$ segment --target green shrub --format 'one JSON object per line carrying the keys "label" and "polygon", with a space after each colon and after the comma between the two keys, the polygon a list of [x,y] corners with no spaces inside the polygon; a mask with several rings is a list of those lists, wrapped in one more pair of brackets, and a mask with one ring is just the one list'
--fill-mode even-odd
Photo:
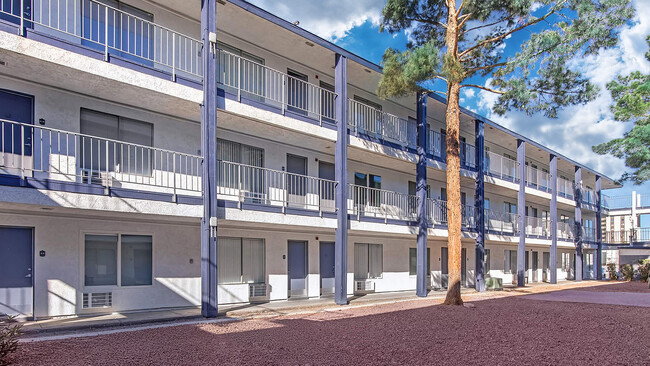
{"label": "green shrub", "polygon": [[634,278],[635,271],[632,265],[630,264],[625,264],[621,266],[621,273],[623,278],[627,281],[632,281]]}
{"label": "green shrub", "polygon": [[607,266],[607,272],[608,270],[610,280],[617,280],[618,278],[617,265],[614,263],[608,263]]}
{"label": "green shrub", "polygon": [[650,260],[646,259],[642,260],[639,260],[639,269],[638,269],[640,277],[641,282],[648,282],[648,278],[650,273]]}
{"label": "green shrub", "polygon": [[14,317],[9,316],[2,319],[0,319],[0,366],[10,365],[9,355],[17,350],[18,346],[18,338],[21,332],[22,324],[15,322]]}

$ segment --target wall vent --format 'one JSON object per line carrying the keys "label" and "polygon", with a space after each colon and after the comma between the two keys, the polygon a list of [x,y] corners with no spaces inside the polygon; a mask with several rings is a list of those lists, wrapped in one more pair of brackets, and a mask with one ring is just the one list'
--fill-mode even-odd
{"label": "wall vent", "polygon": [[101,293],[83,293],[83,309],[90,308],[104,308],[112,306],[112,292],[105,292]]}

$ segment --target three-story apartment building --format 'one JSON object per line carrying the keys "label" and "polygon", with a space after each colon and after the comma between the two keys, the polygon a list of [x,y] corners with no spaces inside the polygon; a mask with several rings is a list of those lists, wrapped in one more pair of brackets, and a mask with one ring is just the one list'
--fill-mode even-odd
{"label": "three-story apartment building", "polygon": [[[336,296],[337,303],[357,292],[415,291],[418,275],[430,289],[444,289],[447,283],[445,101],[432,94],[382,101],[375,94],[382,68],[242,0],[197,3],[166,0],[0,0],[0,312],[42,317],[180,307],[214,308],[222,304]],[[465,109],[461,115],[462,281],[465,286],[483,289],[482,278],[500,279],[502,283],[537,282],[600,277],[598,256],[602,247],[600,190],[617,187],[612,179]],[[416,170],[418,160],[426,163],[426,169]],[[427,248],[416,248],[418,235]]]}

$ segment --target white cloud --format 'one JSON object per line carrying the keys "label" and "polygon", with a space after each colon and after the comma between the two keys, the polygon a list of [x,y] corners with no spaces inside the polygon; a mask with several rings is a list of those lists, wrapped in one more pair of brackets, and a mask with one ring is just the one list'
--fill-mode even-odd
{"label": "white cloud", "polygon": [[282,1],[272,0],[251,0],[252,3],[290,22],[299,21],[299,26],[328,40],[333,41],[345,36],[349,30],[369,20],[375,25],[379,25],[382,10],[386,0],[355,0],[351,1],[339,0],[310,1],[304,0],[286,0]]}
{"label": "white cloud", "polygon": [[[606,83],[621,74],[625,75],[634,70],[650,73],[650,65],[644,55],[648,48],[644,38],[650,33],[650,18],[644,15],[650,14],[650,2],[639,0],[635,2],[637,10],[636,21],[622,29],[618,46],[581,60],[575,60],[572,66],[601,88],[602,92],[595,100],[585,105],[571,106],[560,112],[558,119],[550,119],[540,115],[529,117],[525,113],[514,111],[503,117],[492,114],[491,109],[498,96],[485,91],[479,91],[476,101],[481,113],[504,126],[522,134],[596,170],[615,178],[619,177],[625,170],[624,162],[611,156],[601,156],[594,153],[590,147],[614,138],[622,136],[624,132],[630,129],[631,125],[614,121],[609,107],[612,101],[609,93],[605,87]],[[484,85],[489,85],[490,79]]]}

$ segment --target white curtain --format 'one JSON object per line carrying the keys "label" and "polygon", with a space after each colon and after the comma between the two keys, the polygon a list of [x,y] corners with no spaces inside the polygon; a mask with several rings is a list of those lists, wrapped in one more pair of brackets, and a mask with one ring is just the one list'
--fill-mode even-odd
{"label": "white curtain", "polygon": [[218,284],[237,283],[241,283],[242,279],[241,265],[242,261],[241,240],[240,238],[220,238],[218,240]]}
{"label": "white curtain", "polygon": [[265,250],[264,239],[242,239],[242,254],[243,283],[265,283]]}

